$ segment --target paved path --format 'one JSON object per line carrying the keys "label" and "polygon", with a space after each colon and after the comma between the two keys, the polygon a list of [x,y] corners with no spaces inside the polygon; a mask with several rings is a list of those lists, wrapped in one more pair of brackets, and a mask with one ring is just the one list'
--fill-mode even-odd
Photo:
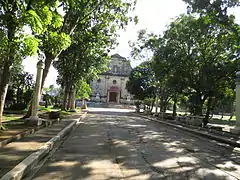
{"label": "paved path", "polygon": [[1,148],[0,149],[0,177],[1,177],[16,166],[28,156],[34,152],[35,152],[43,145],[48,141],[55,136],[64,128],[72,122],[71,120],[63,120],[61,121],[56,123],[48,127],[39,130],[35,133],[25,137],[19,140],[12,142]]}
{"label": "paved path", "polygon": [[89,112],[85,120],[72,132],[70,136],[62,146],[34,177],[35,180],[51,179],[52,180],[56,179],[73,180],[79,179],[84,180],[108,180],[123,179],[132,180],[165,179],[170,180],[181,179],[207,179],[211,180],[218,179],[227,179],[232,180],[240,178],[240,153],[232,147],[182,131],[134,116],[134,113],[121,111],[122,112],[110,112],[104,108]]}

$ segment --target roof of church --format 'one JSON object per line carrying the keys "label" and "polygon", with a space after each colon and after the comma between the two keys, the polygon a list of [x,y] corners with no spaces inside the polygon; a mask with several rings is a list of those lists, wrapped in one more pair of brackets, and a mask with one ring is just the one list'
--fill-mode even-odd
{"label": "roof of church", "polygon": [[[118,54],[113,54],[115,55],[111,55],[111,62],[109,62],[108,66],[110,67],[108,71],[106,72],[101,73],[101,75],[107,75],[120,76],[124,77],[129,75],[131,70],[131,66],[130,61],[123,57]],[[117,68],[119,70],[116,70],[116,66]],[[115,62],[116,61],[118,62]]]}
{"label": "roof of church", "polygon": [[117,54],[112,55],[111,58],[114,58],[126,60],[127,59],[123,57],[116,53]]}

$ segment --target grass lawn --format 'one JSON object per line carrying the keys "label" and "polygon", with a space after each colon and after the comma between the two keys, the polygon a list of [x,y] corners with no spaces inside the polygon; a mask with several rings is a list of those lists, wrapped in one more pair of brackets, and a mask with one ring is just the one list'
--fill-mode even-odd
{"label": "grass lawn", "polygon": [[18,114],[4,114],[3,117],[3,121],[10,121],[19,119],[23,116],[22,115]]}
{"label": "grass lawn", "polygon": [[61,115],[72,115],[72,114],[81,112],[81,109],[77,108],[74,110],[77,112],[65,111],[61,111]]}
{"label": "grass lawn", "polygon": [[68,111],[64,111],[59,108],[53,108],[53,106],[48,106],[50,107],[46,108],[43,106],[39,106],[39,112],[43,113],[47,113],[53,111],[60,111],[60,117],[63,117],[73,115],[76,113],[82,112],[81,111],[81,109],[80,108],[76,108],[75,111],[76,112]]}
{"label": "grass lawn", "polygon": [[[27,125],[23,122],[25,121],[19,118],[23,117],[26,112],[26,110],[24,111],[20,111],[8,110],[8,111],[4,113],[3,118],[4,126],[4,130],[2,131],[0,131],[0,141],[12,137],[10,136],[14,136],[19,133],[30,128],[36,127],[32,125]],[[77,107],[76,112],[64,111],[59,110],[61,109],[56,109],[51,106],[50,106],[47,108],[43,107],[45,106],[40,106],[39,109],[39,115],[42,114],[44,114],[53,111],[60,111],[60,115],[62,118],[69,119],[73,118],[75,116],[79,116],[75,113],[78,113],[82,111],[78,108]],[[13,123],[10,121],[15,121],[13,120],[17,120],[18,121]],[[46,118],[48,118],[48,115],[46,115]]]}
{"label": "grass lawn", "polygon": [[48,108],[45,108],[45,106],[39,106],[38,110],[41,112],[47,112],[54,111],[58,111],[61,109],[59,108],[53,108],[53,106],[48,106]]}

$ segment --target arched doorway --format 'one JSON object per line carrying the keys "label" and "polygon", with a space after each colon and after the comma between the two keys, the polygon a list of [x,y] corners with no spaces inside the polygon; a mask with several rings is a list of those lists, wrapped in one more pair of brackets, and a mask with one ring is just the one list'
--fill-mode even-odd
{"label": "arched doorway", "polygon": [[113,102],[111,103],[119,103],[120,95],[120,91],[119,87],[115,86],[111,86],[108,90],[108,94],[107,101],[109,103]]}
{"label": "arched doorway", "polygon": [[109,102],[117,102],[117,92],[109,92]]}

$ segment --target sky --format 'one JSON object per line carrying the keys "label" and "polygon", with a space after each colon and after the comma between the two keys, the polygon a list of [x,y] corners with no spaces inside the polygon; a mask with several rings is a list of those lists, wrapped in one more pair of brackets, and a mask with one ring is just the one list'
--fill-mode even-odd
{"label": "sky", "polygon": [[[129,41],[134,41],[137,39],[138,31],[142,29],[147,29],[147,32],[151,32],[161,34],[166,28],[166,27],[174,18],[183,13],[186,13],[187,5],[181,0],[138,0],[134,14],[138,16],[139,21],[137,25],[131,24],[128,25],[125,31],[119,31],[120,38],[118,39],[119,45],[116,49],[111,52],[111,54],[117,53],[122,56],[130,60],[132,68],[143,62],[141,61],[133,60],[130,56],[131,49],[128,44]],[[23,63],[26,71],[36,75],[36,65],[37,61],[36,57],[32,57],[24,60]],[[46,80],[45,87],[49,87],[49,85],[54,84],[57,78],[57,71],[51,66],[48,76]],[[240,7],[228,11],[230,14],[234,14],[236,17],[236,22],[240,23]]]}

